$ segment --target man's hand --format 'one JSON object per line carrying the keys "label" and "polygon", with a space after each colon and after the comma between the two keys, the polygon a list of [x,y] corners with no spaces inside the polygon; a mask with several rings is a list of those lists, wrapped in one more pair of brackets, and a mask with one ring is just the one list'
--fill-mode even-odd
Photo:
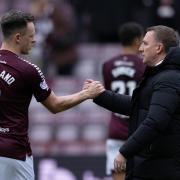
{"label": "man's hand", "polygon": [[115,172],[119,172],[118,173],[122,172],[126,170],[126,160],[122,154],[118,153],[118,154],[115,158],[114,162],[114,166]]}
{"label": "man's hand", "polygon": [[92,80],[91,79],[87,79],[84,83],[83,88],[84,91],[86,91],[88,98],[94,99],[92,98],[94,98],[100,94],[104,91],[105,91],[105,89],[103,85],[102,86],[101,82]]}
{"label": "man's hand", "polygon": [[95,81],[91,79],[86,79],[84,82],[82,90],[83,88],[83,90],[88,88],[92,82],[93,82]]}

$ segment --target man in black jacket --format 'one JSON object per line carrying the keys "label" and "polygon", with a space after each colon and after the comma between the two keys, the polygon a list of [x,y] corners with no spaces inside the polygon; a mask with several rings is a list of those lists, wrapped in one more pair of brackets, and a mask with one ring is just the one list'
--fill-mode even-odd
{"label": "man in black jacket", "polygon": [[[141,52],[143,57],[143,61],[147,66],[142,80],[138,86],[134,91],[132,97],[118,94],[106,90],[93,100],[94,102],[101,106],[114,112],[123,114],[130,115],[130,128],[129,137],[125,144],[120,148],[119,153],[115,159],[114,163],[116,172],[120,172],[126,170],[126,180],[180,180],[180,48],[178,47],[179,39],[176,32],[171,28],[160,25],[148,28],[146,34],[140,47]],[[91,84],[89,80],[89,85]]]}

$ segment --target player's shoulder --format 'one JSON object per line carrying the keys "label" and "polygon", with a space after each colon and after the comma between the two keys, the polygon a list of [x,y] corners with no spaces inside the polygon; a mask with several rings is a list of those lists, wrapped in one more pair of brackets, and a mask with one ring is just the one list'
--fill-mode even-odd
{"label": "player's shoulder", "polygon": [[35,64],[34,64],[27,60],[21,57],[19,57],[21,61],[21,71],[23,71],[23,73],[30,76],[30,75],[35,76],[38,74],[39,74],[39,75],[44,77],[44,76],[40,68]]}
{"label": "player's shoulder", "polygon": [[117,62],[115,61],[121,61],[122,57],[122,55],[116,55],[118,56],[114,56],[108,59],[103,62],[103,67],[104,67],[115,66],[113,65]]}
{"label": "player's shoulder", "polygon": [[118,55],[113,57],[107,60],[103,63],[103,66],[114,66],[112,65],[117,66],[125,65],[130,66],[134,66],[144,64],[142,63],[142,59],[139,55],[133,54],[120,54]]}
{"label": "player's shoulder", "polygon": [[118,55],[117,55],[105,60],[104,64],[107,64],[115,61],[119,59],[121,59],[122,55],[120,54]]}
{"label": "player's shoulder", "polygon": [[136,61],[142,59],[138,54],[120,54],[118,55],[113,57],[105,61],[105,63],[117,61]]}

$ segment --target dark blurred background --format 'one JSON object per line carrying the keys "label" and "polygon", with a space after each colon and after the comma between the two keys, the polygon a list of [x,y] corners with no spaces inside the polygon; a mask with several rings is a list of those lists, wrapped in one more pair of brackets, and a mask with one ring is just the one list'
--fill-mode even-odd
{"label": "dark blurred background", "polygon": [[[123,23],[130,21],[134,21],[142,24],[145,30],[149,26],[161,24],[175,28],[179,33],[180,29],[180,22],[177,17],[180,17],[180,0],[12,0],[0,0],[0,16],[10,9],[17,9],[30,12],[36,17],[36,29],[37,33],[36,38],[37,42],[35,47],[27,58],[30,61],[40,66],[49,82],[50,86],[54,90],[56,94],[65,95],[79,91],[81,89],[83,82],[86,78],[92,78],[101,81],[101,66],[104,61],[121,52],[121,46],[118,35],[118,30]],[[54,115],[51,114],[33,99],[30,109],[30,132],[31,143],[33,151],[36,175],[36,180],[110,180],[110,177],[105,177],[105,142],[107,134],[107,128],[109,121],[109,112],[97,106],[90,101],[87,101],[68,111]]]}

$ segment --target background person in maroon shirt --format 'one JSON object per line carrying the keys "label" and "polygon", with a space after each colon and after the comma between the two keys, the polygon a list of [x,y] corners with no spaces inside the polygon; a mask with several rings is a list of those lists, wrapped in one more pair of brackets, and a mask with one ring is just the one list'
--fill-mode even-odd
{"label": "background person in maroon shirt", "polygon": [[[138,54],[138,49],[142,40],[143,34],[143,30],[142,26],[138,24],[133,22],[129,22],[122,25],[119,31],[119,35],[122,46],[121,54],[107,61],[103,65],[103,70],[102,68],[103,74],[104,84],[106,89],[122,94],[131,95],[137,84],[140,80],[144,71],[144,65],[141,59]],[[116,113],[112,113],[110,122],[109,127],[108,138],[106,144],[106,155],[107,159],[106,164],[106,175],[112,175],[114,180],[119,180],[124,179],[124,173],[119,173],[114,171],[114,160],[120,148],[124,143],[128,136],[128,125],[127,116],[121,115]]]}
{"label": "background person in maroon shirt", "polygon": [[[80,92],[66,96],[56,96],[47,85],[45,78],[39,67],[31,63],[20,57],[21,54],[28,54],[35,42],[34,38],[35,32],[34,19],[32,15],[18,11],[10,11],[1,18],[1,25],[3,38],[2,46],[0,52],[0,180],[34,180],[33,160],[28,136],[28,108],[33,94],[38,102],[40,102],[53,113],[57,113],[63,111],[76,105],[87,99],[96,97],[97,91],[94,91],[95,88],[85,88],[85,85]],[[96,87],[98,87],[100,93],[103,89],[98,82],[94,82]]]}

